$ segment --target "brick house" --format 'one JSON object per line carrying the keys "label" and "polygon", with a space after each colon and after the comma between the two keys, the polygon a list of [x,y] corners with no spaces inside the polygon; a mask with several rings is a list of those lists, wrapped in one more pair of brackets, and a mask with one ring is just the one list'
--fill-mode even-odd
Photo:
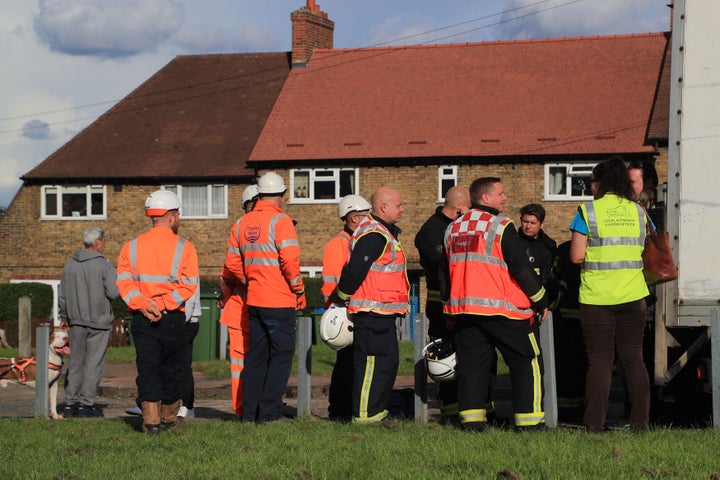
{"label": "brick house", "polygon": [[399,189],[404,199],[405,213],[399,224],[413,270],[419,266],[413,243],[415,233],[454,184],[469,185],[477,176],[501,176],[509,196],[505,214],[518,221],[520,207],[531,202],[542,203],[548,212],[546,231],[559,242],[569,239],[568,227],[579,203],[591,199],[589,185],[591,167],[598,162],[619,154],[627,160],[656,164],[662,181],[665,175],[668,112],[669,34],[650,34],[359,49],[318,49],[304,66],[293,68],[247,164],[260,172],[272,169],[284,174],[290,188],[287,210],[296,218],[305,266],[321,265],[323,244],[341,225],[336,215],[336,201],[347,193],[358,193],[367,197],[381,184]]}
{"label": "brick house", "polygon": [[178,56],[33,170],[22,176],[23,186],[0,221],[0,282],[41,277],[56,283],[65,260],[80,246],[80,233],[94,223],[110,232],[105,255],[114,262],[124,242],[150,227],[141,207],[148,193],[164,186],[180,193],[184,206],[181,234],[197,244],[203,277],[215,277],[222,266],[229,228],[240,213],[241,191],[261,173],[272,169],[283,175],[290,189],[286,211],[298,221],[303,270],[314,276],[320,268],[324,244],[341,226],[336,213],[338,199],[351,192],[367,196],[381,184],[399,189],[407,206],[400,224],[414,277],[420,267],[411,240],[452,184],[468,184],[476,177],[490,175],[502,177],[509,195],[506,213],[515,219],[520,205],[541,201],[548,211],[547,232],[559,241],[568,239],[567,227],[579,202],[589,198],[589,170],[595,162],[617,155],[656,164],[662,180],[665,173],[669,61],[667,33],[364,49],[332,49],[334,25],[312,0],[306,6],[292,13],[293,52]]}

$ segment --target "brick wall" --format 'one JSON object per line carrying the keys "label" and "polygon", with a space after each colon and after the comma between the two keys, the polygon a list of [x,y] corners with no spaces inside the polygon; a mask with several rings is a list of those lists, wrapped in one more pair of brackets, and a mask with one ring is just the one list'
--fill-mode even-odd
{"label": "brick wall", "polygon": [[[105,255],[115,264],[121,247],[127,241],[150,227],[150,222],[144,215],[142,207],[147,196],[159,186],[124,186],[120,192],[109,186],[107,190],[108,219],[104,221],[56,221],[40,220],[40,186],[23,186],[0,222],[0,282],[8,282],[12,276],[38,275],[53,278],[59,277],[64,263],[77,249],[82,248],[81,235],[85,228],[96,223],[108,232]],[[398,225],[403,230],[400,239],[405,247],[412,268],[419,268],[417,253],[413,243],[415,234],[439,204],[437,200],[438,166],[432,165],[411,167],[382,167],[362,168],[360,172],[360,194],[369,200],[372,192],[383,185],[397,189],[402,196],[406,212]],[[543,165],[487,165],[459,166],[457,183],[468,186],[476,177],[497,176],[502,179],[508,198],[504,213],[519,224],[519,207],[529,203],[542,203],[547,212],[545,231],[559,243],[570,239],[568,228],[578,206],[577,201],[561,201],[543,202]],[[230,228],[241,213],[241,196],[245,185],[228,185],[229,218],[220,220],[183,220],[180,234],[194,243],[198,251],[202,277],[211,278],[218,276],[223,263]],[[298,222],[296,227],[301,247],[301,263],[306,266],[321,266],[324,244],[343,226],[337,215],[337,204],[285,204],[285,211]],[[656,163],[661,184],[667,177],[667,149],[662,149]],[[279,172],[289,185],[288,171]]]}

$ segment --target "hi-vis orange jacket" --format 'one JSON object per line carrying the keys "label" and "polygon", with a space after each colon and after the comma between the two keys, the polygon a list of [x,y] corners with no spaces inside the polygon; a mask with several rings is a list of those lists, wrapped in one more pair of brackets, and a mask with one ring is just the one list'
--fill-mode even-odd
{"label": "hi-vis orange jacket", "polygon": [[193,243],[175,234],[169,227],[155,227],[123,245],[119,256],[117,271],[117,286],[123,299],[131,310],[144,310],[153,300],[161,311],[184,310],[184,303],[193,296],[199,286],[199,273],[197,253]]}
{"label": "hi-vis orange jacket", "polygon": [[251,306],[275,308],[297,307],[297,294],[305,291],[300,271],[300,249],[292,219],[274,204],[260,199],[253,210],[239,219],[238,250],[239,255],[232,256],[226,255],[226,265],[236,278],[247,284],[248,290],[247,303]]}
{"label": "hi-vis orange jacket", "polygon": [[406,270],[406,258],[400,243],[384,225],[377,221],[369,214],[358,226],[353,235],[353,246],[364,235],[374,232],[382,234],[386,240],[385,248],[381,256],[373,262],[363,282],[349,300],[348,313],[370,311],[383,315],[404,314],[408,312],[409,292],[409,283]]}
{"label": "hi-vis orange jacket", "polygon": [[[504,231],[510,222],[509,218],[495,215],[478,209],[472,209],[450,225],[445,236],[445,246],[449,261],[450,279],[450,296],[443,309],[446,314],[500,315],[512,319],[527,319],[533,316],[530,300],[510,275],[502,253],[501,242]],[[540,289],[538,301],[544,294],[544,289]]]}
{"label": "hi-vis orange jacket", "polygon": [[343,267],[347,264],[350,256],[351,234],[344,229],[335,235],[327,244],[324,251],[322,273],[323,284],[321,289],[327,308],[331,302],[329,298],[336,288],[342,272]]}
{"label": "hi-vis orange jacket", "polygon": [[226,325],[230,328],[243,330],[249,333],[249,318],[248,314],[249,308],[247,304],[247,285],[243,284],[243,279],[236,277],[228,267],[228,263],[238,265],[242,265],[242,258],[239,251],[240,219],[238,219],[231,229],[226,252],[226,260],[221,272],[221,276],[224,280],[226,285],[232,290],[232,294],[224,304],[219,322]]}

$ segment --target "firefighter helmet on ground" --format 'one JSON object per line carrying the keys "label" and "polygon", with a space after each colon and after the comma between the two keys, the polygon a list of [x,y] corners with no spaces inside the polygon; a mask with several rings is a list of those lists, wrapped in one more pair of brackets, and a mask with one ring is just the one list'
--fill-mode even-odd
{"label": "firefighter helmet on ground", "polygon": [[353,343],[353,323],[348,317],[347,308],[331,305],[323,314],[320,321],[320,335],[322,340],[329,346],[335,350],[339,350]]}
{"label": "firefighter helmet on ground", "polygon": [[434,340],[424,347],[422,354],[426,361],[428,376],[437,382],[445,382],[454,380],[455,376],[456,356],[454,343],[449,338],[440,338]]}
{"label": "firefighter helmet on ground", "polygon": [[283,178],[275,172],[270,171],[261,176],[258,181],[259,194],[270,195],[278,195],[282,194],[286,191],[286,187]]}
{"label": "firefighter helmet on ground", "polygon": [[245,209],[248,202],[252,201],[257,199],[259,192],[258,186],[253,184],[245,188],[242,195],[242,208]]}
{"label": "firefighter helmet on ground", "polygon": [[174,210],[178,210],[181,208],[181,204],[176,194],[169,190],[157,190],[147,197],[145,204],[145,212],[147,217],[163,216],[169,211]]}
{"label": "firefighter helmet on ground", "polygon": [[338,205],[338,212],[339,218],[344,219],[346,215],[352,212],[357,211],[367,211],[371,209],[371,205],[361,196],[352,194],[346,196],[341,199]]}

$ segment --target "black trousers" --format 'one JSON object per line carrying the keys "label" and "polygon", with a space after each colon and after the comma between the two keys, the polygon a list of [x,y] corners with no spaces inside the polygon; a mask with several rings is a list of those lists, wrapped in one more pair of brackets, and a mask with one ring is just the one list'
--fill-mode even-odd
{"label": "black trousers", "polygon": [[516,426],[530,426],[545,422],[542,401],[542,382],[539,359],[540,352],[538,340],[533,329],[528,320],[511,320],[501,316],[458,315],[455,337],[457,366],[458,400],[460,420],[461,424],[487,422],[488,386],[490,379],[495,347],[499,350],[510,370],[512,385],[513,408]]}
{"label": "black trousers", "polygon": [[183,385],[182,389],[183,393],[182,397],[183,405],[188,409],[194,408],[194,380],[192,368],[193,354],[193,342],[199,331],[199,322],[195,322],[193,323],[186,323],[187,340],[185,346],[185,368],[183,378]]}
{"label": "black trousers", "polygon": [[353,421],[359,423],[370,423],[382,420],[388,413],[387,409],[399,366],[399,350],[395,316],[380,315],[369,312],[362,312],[354,315],[354,356],[353,401]]}
{"label": "black trousers", "polygon": [[156,322],[150,322],[144,315],[134,312],[131,329],[136,351],[136,364],[138,375],[136,379],[136,383],[138,390],[137,404],[139,405],[144,401],[155,402],[160,401],[169,404],[181,399],[183,394],[183,384],[182,380],[186,362],[186,351],[187,335],[185,323],[185,313],[180,311],[164,312],[160,320]]}
{"label": "black trousers", "polygon": [[353,412],[352,404],[353,392],[353,375],[354,349],[352,344],[336,352],[336,361],[332,371],[331,381],[329,389],[329,404],[328,408],[329,418],[341,420],[348,420],[352,418]]}

